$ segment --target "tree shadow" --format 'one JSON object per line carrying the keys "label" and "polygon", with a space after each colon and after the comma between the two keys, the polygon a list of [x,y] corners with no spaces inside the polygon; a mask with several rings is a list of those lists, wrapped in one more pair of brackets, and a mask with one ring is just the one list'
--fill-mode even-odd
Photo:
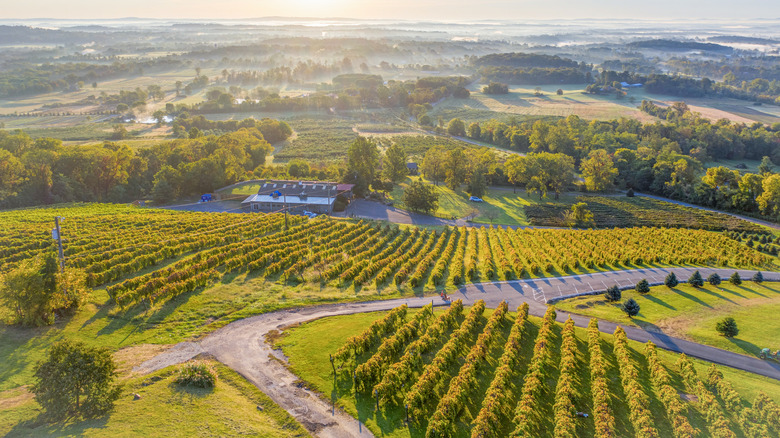
{"label": "tree shadow", "polygon": [[[673,306],[657,297],[656,297],[651,294],[644,294],[643,297],[647,300],[662,306],[671,310],[678,310]],[[641,311],[640,314],[641,316]]]}
{"label": "tree shadow", "polygon": [[17,423],[5,436],[83,436],[85,431],[95,429],[106,429],[110,414],[95,418],[76,420],[67,420],[59,422],[51,423],[46,420],[43,411],[42,411],[34,418]]}
{"label": "tree shadow", "polygon": [[744,352],[753,357],[757,357],[761,350],[761,347],[757,346],[751,342],[736,338],[729,338],[725,338],[735,346],[743,350]]}
{"label": "tree shadow", "polygon": [[703,292],[725,301],[727,301],[733,304],[737,304],[734,301],[724,296],[705,287],[697,288],[697,290],[699,290]]}
{"label": "tree shadow", "polygon": [[201,388],[188,385],[181,385],[172,380],[168,385],[174,395],[186,402],[191,403],[196,399],[202,399],[214,393],[214,387],[206,388]]}
{"label": "tree shadow", "polygon": [[694,302],[708,308],[712,308],[712,306],[703,301],[697,297],[686,292],[680,289],[675,287],[676,288],[671,288],[674,292],[681,296],[685,297]]}

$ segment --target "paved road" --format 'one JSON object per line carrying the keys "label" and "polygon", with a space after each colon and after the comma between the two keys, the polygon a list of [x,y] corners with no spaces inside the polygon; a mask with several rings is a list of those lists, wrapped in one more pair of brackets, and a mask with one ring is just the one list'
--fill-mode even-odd
{"label": "paved road", "polygon": [[[412,297],[391,300],[329,305],[279,311],[256,316],[228,324],[197,342],[183,342],[137,367],[135,371],[147,373],[186,361],[202,353],[212,354],[216,359],[237,371],[268,395],[315,435],[322,437],[369,437],[373,436],[358,420],[338,410],[314,393],[297,385],[298,378],[281,363],[287,360],[263,341],[267,333],[290,325],[324,317],[391,309],[403,304],[413,307],[421,307],[432,302],[436,305],[446,305],[437,297]],[[614,283],[627,288],[643,277],[656,283],[672,271],[684,282],[694,269],[684,268],[658,269],[611,272],[555,278],[511,281],[469,285],[452,294],[452,299],[462,299],[466,305],[482,298],[490,308],[505,300],[512,310],[524,302],[529,302],[531,315],[542,316],[549,302],[557,298],[600,292]],[[774,363],[679,339],[664,334],[626,326],[626,334],[631,339],[643,342],[650,340],[663,348],[780,380],[780,366]],[[732,275],[733,270],[715,269],[700,269],[705,277],[713,271],[724,277]],[[618,324],[601,320],[600,331],[613,333]],[[586,327],[590,318],[578,315],[571,315],[577,326]],[[763,273],[767,280],[780,281],[780,272]],[[755,271],[739,270],[741,276],[750,278]],[[557,320],[564,321],[569,315],[559,310]]]}

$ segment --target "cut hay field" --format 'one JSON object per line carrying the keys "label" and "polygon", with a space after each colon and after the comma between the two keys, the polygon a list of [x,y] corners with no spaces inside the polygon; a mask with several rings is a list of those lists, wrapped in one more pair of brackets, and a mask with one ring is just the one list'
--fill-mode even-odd
{"label": "cut hay field", "polygon": [[[780,107],[769,105],[754,106],[752,102],[726,98],[686,98],[646,93],[643,89],[630,89],[621,100],[612,95],[602,96],[584,93],[584,87],[577,85],[565,85],[559,86],[549,85],[541,86],[543,96],[535,96],[535,86],[510,86],[510,93],[506,95],[485,95],[480,91],[483,84],[472,86],[472,93],[469,99],[447,99],[436,105],[431,113],[432,117],[442,117],[446,120],[456,117],[469,121],[479,121],[493,118],[504,119],[508,116],[518,116],[522,119],[535,118],[578,116],[585,119],[608,120],[623,117],[635,118],[643,122],[655,122],[656,118],[640,111],[638,107],[642,100],[649,100],[661,106],[665,106],[677,101],[685,101],[691,109],[714,121],[725,118],[737,122],[749,123],[758,122],[769,124],[780,122]],[[555,94],[559,87],[564,91],[562,95]]]}

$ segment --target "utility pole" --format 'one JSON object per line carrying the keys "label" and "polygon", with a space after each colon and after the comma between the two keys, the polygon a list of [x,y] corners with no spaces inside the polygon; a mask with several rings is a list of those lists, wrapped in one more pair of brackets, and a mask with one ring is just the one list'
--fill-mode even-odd
{"label": "utility pole", "polygon": [[285,219],[285,230],[289,229],[288,224],[288,215],[286,199],[286,194],[287,193],[283,194],[283,200]]}
{"label": "utility pole", "polygon": [[61,217],[57,216],[55,219],[55,234],[54,238],[58,243],[59,255],[60,267],[61,273],[64,273],[64,255],[62,242],[60,222]]}

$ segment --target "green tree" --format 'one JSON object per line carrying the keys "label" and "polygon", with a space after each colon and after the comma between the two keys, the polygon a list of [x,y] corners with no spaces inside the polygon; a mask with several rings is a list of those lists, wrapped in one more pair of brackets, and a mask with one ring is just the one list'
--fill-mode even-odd
{"label": "green tree", "polygon": [[393,144],[385,151],[385,159],[383,165],[383,176],[388,180],[397,183],[403,180],[408,174],[407,162],[408,158],[404,149],[399,144]]}
{"label": "green tree", "polygon": [[679,283],[677,277],[674,272],[670,272],[666,277],[664,281],[664,283],[667,287],[672,288],[676,287]]}
{"label": "green tree", "polygon": [[614,285],[606,289],[605,294],[605,300],[609,302],[616,302],[620,300],[622,296],[622,293],[619,287]]}
{"label": "green tree", "polygon": [[446,152],[442,146],[434,146],[426,151],[421,167],[423,175],[428,179],[434,182],[434,185],[438,185],[438,183],[445,175],[445,165]]}
{"label": "green tree", "polygon": [[581,163],[581,171],[586,183],[586,186],[589,191],[601,191],[612,187],[615,178],[618,174],[618,170],[616,169],[612,160],[606,150],[600,149],[589,152],[588,158]]}
{"label": "green tree", "polygon": [[476,168],[471,174],[468,181],[468,193],[472,196],[483,197],[486,192],[487,188],[487,182],[484,173],[481,168]]}
{"label": "green tree", "polygon": [[56,344],[49,350],[47,359],[37,364],[34,375],[36,380],[31,389],[37,402],[44,408],[46,418],[56,421],[72,418],[92,418],[103,415],[111,411],[115,402],[121,394],[121,387],[115,383],[117,376],[117,367],[108,349],[104,348],[89,347],[82,343],[65,340]]}
{"label": "green tree", "polygon": [[712,273],[708,278],[708,281],[711,285],[716,286],[720,285],[722,281],[721,277],[716,273]]}
{"label": "green tree", "polygon": [[175,169],[169,165],[165,165],[155,174],[154,178],[153,187],[151,195],[154,202],[159,205],[165,204],[179,197],[180,187],[179,181],[181,177],[180,173]]}
{"label": "green tree", "polygon": [[769,156],[764,156],[761,161],[758,167],[758,172],[762,175],[767,175],[773,173],[773,170],[774,166]]}
{"label": "green tree", "polygon": [[469,125],[467,133],[468,137],[470,138],[479,140],[481,137],[481,128],[479,124],[480,123],[474,122]]}
{"label": "green tree", "polygon": [[0,201],[17,194],[17,189],[24,181],[24,166],[20,160],[10,152],[0,148]]}
{"label": "green tree", "polygon": [[756,283],[762,283],[764,280],[763,274],[759,271],[755,273],[752,278],[752,281]]}
{"label": "green tree", "polygon": [[515,156],[506,161],[505,167],[508,179],[514,184],[525,185],[527,192],[537,192],[540,199],[547,196],[548,191],[554,191],[556,199],[572,182],[574,177],[574,162],[572,157],[559,153],[554,154],[544,152],[523,156]]}
{"label": "green tree", "polygon": [[702,287],[704,283],[704,281],[699,271],[697,270],[689,277],[688,282],[689,285],[696,287]]}
{"label": "green tree", "polygon": [[636,291],[642,294],[649,293],[650,291],[650,287],[649,283],[646,279],[642,279],[637,283],[635,287]]}
{"label": "green tree", "polygon": [[438,203],[438,195],[433,187],[418,180],[416,181],[412,181],[404,191],[402,197],[403,203],[411,210],[426,213],[432,213],[437,209]]}
{"label": "green tree", "polygon": [[739,330],[736,322],[733,317],[727,317],[722,320],[716,323],[716,330],[722,335],[729,338],[733,338],[739,334]]}
{"label": "green tree", "polygon": [[633,298],[629,298],[629,299],[625,301],[621,307],[622,309],[630,318],[636,316],[640,311],[640,306]]}
{"label": "green tree", "polygon": [[164,123],[165,111],[163,110],[157,110],[153,112],[152,117],[155,119],[157,127],[161,127]]}
{"label": "green tree", "polygon": [[345,175],[345,181],[355,185],[353,192],[359,196],[363,196],[368,192],[370,183],[375,180],[375,175],[379,160],[379,152],[376,144],[369,139],[362,136],[358,136],[348,149],[348,156],[347,169]]}
{"label": "green tree", "polygon": [[57,257],[53,251],[48,251],[36,258],[25,260],[12,270],[3,276],[0,282],[0,297],[6,306],[13,314],[15,322],[27,326],[40,326],[53,323],[56,314],[64,314],[77,308],[84,302],[88,294],[83,271],[72,268],[68,268],[64,273],[60,272]]}
{"label": "green tree", "polygon": [[447,134],[455,136],[461,136],[461,137],[466,135],[466,130],[465,123],[461,120],[457,118],[452,118],[449,122],[447,126]]}
{"label": "green tree", "polygon": [[448,151],[445,161],[444,166],[446,177],[446,183],[448,187],[454,190],[455,189],[465,182],[468,172],[469,160],[462,148],[455,148]]}
{"label": "green tree", "polygon": [[729,279],[730,283],[734,285],[741,285],[742,281],[742,280],[738,272],[735,271],[731,276]]}
{"label": "green tree", "polygon": [[588,208],[587,204],[583,202],[572,204],[571,210],[566,215],[566,224],[572,227],[586,227],[595,225],[593,213]]}
{"label": "green tree", "polygon": [[120,124],[115,124],[117,125],[113,125],[113,132],[110,138],[113,140],[120,140],[125,139],[129,137],[129,133],[127,129],[122,125]]}

